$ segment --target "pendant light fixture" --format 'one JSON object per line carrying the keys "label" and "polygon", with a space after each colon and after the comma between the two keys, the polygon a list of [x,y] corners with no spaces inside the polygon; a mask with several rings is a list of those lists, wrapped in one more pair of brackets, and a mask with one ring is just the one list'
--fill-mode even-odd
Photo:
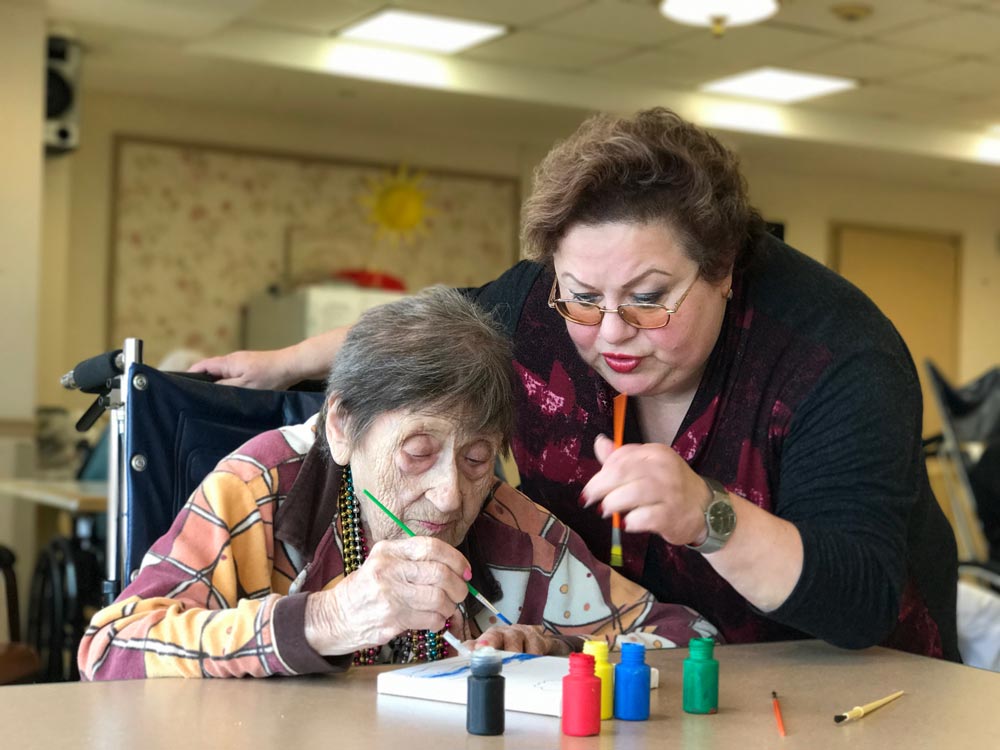
{"label": "pendant light fixture", "polygon": [[659,6],[660,13],[671,20],[688,25],[710,27],[714,36],[721,36],[726,28],[752,24],[767,20],[779,10],[779,0],[663,0]]}

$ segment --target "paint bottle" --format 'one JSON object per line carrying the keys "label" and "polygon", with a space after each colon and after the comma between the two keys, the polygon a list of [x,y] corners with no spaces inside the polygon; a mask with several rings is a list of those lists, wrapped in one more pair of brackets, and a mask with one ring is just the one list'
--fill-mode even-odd
{"label": "paint bottle", "polygon": [[710,638],[696,638],[689,641],[689,656],[683,663],[683,678],[682,705],[685,712],[695,714],[713,714],[718,712],[718,694],[719,662],[713,657],[714,641]]}
{"label": "paint bottle", "polygon": [[614,667],[608,662],[608,643],[603,640],[589,640],[584,643],[583,653],[592,655],[595,660],[595,674],[601,681],[601,709],[600,716],[601,720],[613,719],[614,691]]}
{"label": "paint bottle", "polygon": [[562,679],[562,730],[565,735],[574,736],[591,736],[600,734],[601,681],[595,674],[595,661],[593,655],[580,653],[569,654],[569,674]]}
{"label": "paint bottle", "polygon": [[491,736],[503,734],[505,726],[505,678],[501,675],[502,665],[502,654],[491,647],[474,649],[470,661],[470,675],[467,680],[467,730],[470,734]]}
{"label": "paint bottle", "polygon": [[621,662],[615,667],[614,686],[614,714],[617,719],[633,721],[643,721],[649,719],[650,709],[650,690],[651,674],[650,667],[645,664],[645,648],[643,644],[623,643],[621,649]]}

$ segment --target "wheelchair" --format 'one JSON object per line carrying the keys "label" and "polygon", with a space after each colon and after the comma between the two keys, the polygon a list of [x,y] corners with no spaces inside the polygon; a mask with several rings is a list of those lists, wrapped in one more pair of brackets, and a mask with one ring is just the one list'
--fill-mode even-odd
{"label": "wheelchair", "polygon": [[959,645],[965,663],[1000,672],[1000,368],[994,368],[970,383],[957,388],[948,382],[932,362],[926,361],[925,369],[935,405],[941,417],[942,433],[924,441],[925,457],[937,459],[944,486],[943,497],[938,498],[947,510],[955,532],[959,555],[959,583],[957,610]]}
{"label": "wheelchair", "polygon": [[85,433],[106,410],[110,417],[108,444],[108,495],[104,549],[83,549],[79,540],[54,539],[42,553],[34,575],[29,612],[29,640],[42,655],[47,681],[79,679],[75,653],[94,608],[112,603],[137,573],[147,550],[165,533],[193,491],[219,461],[255,435],[277,427],[304,422],[321,409],[326,386],[320,381],[307,381],[288,391],[265,391],[218,385],[204,375],[162,372],[143,363],[141,339],[126,339],[123,348],[83,361],[61,379],[64,387],[96,395],[96,399],[77,424],[77,429]]}

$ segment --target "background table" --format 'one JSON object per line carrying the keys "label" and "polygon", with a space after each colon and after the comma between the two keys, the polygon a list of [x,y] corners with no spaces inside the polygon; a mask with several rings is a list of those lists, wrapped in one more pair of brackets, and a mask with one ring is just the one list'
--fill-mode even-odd
{"label": "background table", "polygon": [[103,533],[98,532],[106,508],[108,486],[106,482],[44,479],[0,479],[0,498],[9,497],[57,511],[60,518],[54,525],[44,522],[40,514],[37,527],[39,540],[45,540],[38,552],[31,583],[28,589],[28,625],[25,639],[42,655],[42,678],[48,681],[76,680],[75,654],[84,629],[101,602],[101,582],[103,575]]}
{"label": "background table", "polygon": [[23,479],[1,479],[0,484],[0,496],[5,495],[75,514],[80,513],[102,513],[106,510],[108,486],[106,482],[93,481]]}
{"label": "background table", "polygon": [[[652,716],[649,722],[604,721],[598,738],[562,737],[558,718],[507,712],[507,731],[502,737],[476,737],[465,733],[465,706],[375,694],[376,668],[359,668],[337,676],[204,681],[173,679],[92,684],[57,684],[0,688],[0,720],[5,748],[64,747],[85,748],[140,747],[144,750],[249,747],[421,750],[500,748],[563,750],[735,748],[907,748],[994,748],[1000,746],[1000,674],[878,648],[857,652],[842,651],[815,641],[718,647],[716,651],[721,665],[719,714],[708,716],[687,715],[681,711],[681,667],[687,649],[651,652],[648,661],[661,669],[661,687],[653,692]],[[835,725],[834,715],[900,689],[908,694],[856,723]],[[771,705],[771,690],[780,694],[788,737],[778,737]]]}

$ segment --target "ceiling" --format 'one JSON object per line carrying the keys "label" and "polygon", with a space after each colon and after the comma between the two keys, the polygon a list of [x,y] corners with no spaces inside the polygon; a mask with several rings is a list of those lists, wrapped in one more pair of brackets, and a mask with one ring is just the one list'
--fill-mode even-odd
{"label": "ceiling", "polygon": [[[648,0],[265,0],[47,0],[53,29],[65,28],[85,43],[84,88],[159,96],[309,116],[346,117],[358,128],[405,119],[413,132],[455,131],[458,122],[480,137],[544,144],[568,132],[585,112],[601,109],[625,112],[655,104],[669,105],[692,119],[720,131],[739,148],[790,167],[805,163],[847,173],[877,173],[939,185],[1000,192],[1000,0],[867,0],[874,12],[863,20],[847,23],[829,10],[834,0],[787,0],[777,15],[763,24],[730,30],[721,38],[664,19]],[[406,77],[417,77],[426,62],[439,78],[403,82],[368,68],[350,73],[331,65],[340,28],[387,6],[506,24],[511,33],[453,56],[412,55]],[[858,78],[860,88],[795,105],[761,105],[697,92],[700,83],[763,65]]]}

